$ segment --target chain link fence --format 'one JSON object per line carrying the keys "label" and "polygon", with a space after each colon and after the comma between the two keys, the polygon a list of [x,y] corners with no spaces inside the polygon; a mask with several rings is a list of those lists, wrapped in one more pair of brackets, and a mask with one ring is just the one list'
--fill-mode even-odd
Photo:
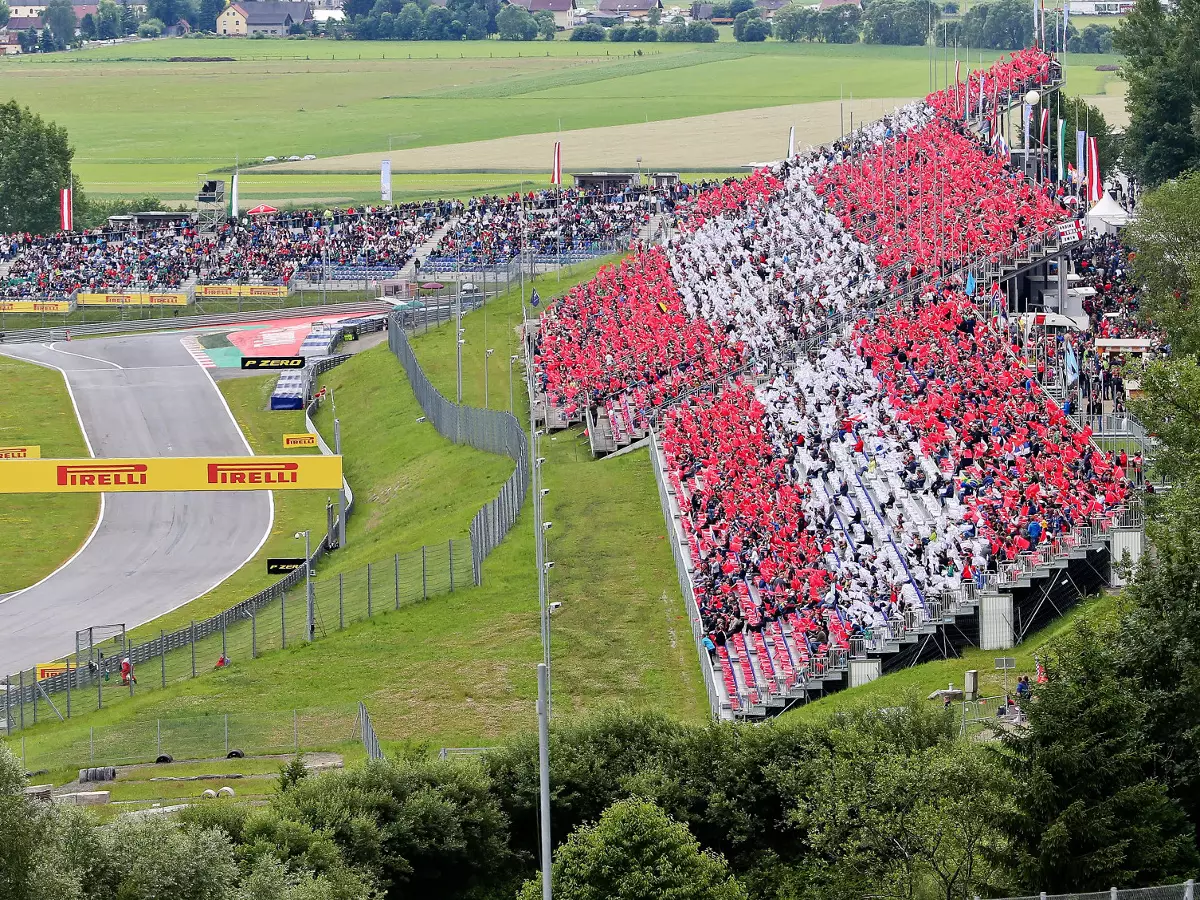
{"label": "chain link fence", "polygon": [[514,460],[515,468],[495,499],[484,505],[475,516],[470,527],[473,581],[476,585],[482,583],[482,562],[501,541],[515,522],[524,504],[530,481],[529,439],[513,414],[509,412],[460,405],[446,399],[428,379],[414,353],[403,328],[404,320],[402,312],[392,315],[388,344],[403,366],[415,395],[427,418],[442,436],[459,444],[465,444],[487,452],[509,456]]}
{"label": "chain link fence", "polygon": [[334,749],[361,740],[364,734],[359,704],[353,705],[223,714],[189,717],[145,719],[114,725],[72,731],[64,740],[12,741],[13,752],[21,757],[25,772],[55,771],[67,768],[152,763],[165,755],[177,759],[217,759],[237,750],[248,756]]}
{"label": "chain link fence", "polygon": [[1179,884],[1141,888],[1125,889],[1113,888],[1103,891],[1048,895],[1044,892],[1040,894],[1006,899],[1007,900],[1194,900],[1194,881],[1190,879]]}

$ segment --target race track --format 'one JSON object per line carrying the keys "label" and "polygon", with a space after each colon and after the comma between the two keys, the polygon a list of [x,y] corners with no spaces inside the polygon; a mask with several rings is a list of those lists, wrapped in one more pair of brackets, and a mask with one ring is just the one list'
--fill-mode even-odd
{"label": "race track", "polygon": [[[271,528],[273,513],[270,493],[188,493],[104,494],[99,521],[87,544],[66,564],[38,584],[0,599],[0,677],[75,652],[75,631],[93,625],[124,623],[131,628],[200,596],[224,580],[257,552]],[[181,345],[178,333],[37,345],[12,345],[0,350],[13,357],[58,368],[64,371],[91,450],[96,457],[247,455],[250,451],[213,381]]]}

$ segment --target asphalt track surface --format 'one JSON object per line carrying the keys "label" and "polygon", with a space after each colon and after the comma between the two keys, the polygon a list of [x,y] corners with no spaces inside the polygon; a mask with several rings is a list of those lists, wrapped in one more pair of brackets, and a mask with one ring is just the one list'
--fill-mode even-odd
{"label": "asphalt track surface", "polygon": [[[123,622],[129,629],[205,594],[253,557],[268,535],[274,515],[270,493],[174,492],[170,493],[104,494],[97,527],[77,554],[41,582],[0,599],[0,677],[74,653],[76,629]],[[63,370],[93,456],[99,457],[250,455],[250,449],[213,381],[181,345],[179,333],[55,343],[6,346],[0,353]]]}

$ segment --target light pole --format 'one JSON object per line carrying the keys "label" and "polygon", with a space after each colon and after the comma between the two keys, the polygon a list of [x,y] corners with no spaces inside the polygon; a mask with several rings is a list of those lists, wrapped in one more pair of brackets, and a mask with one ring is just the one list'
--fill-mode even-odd
{"label": "light pole", "polygon": [[311,643],[315,637],[315,621],[314,598],[312,589],[311,568],[310,529],[295,534],[296,539],[303,537],[305,541],[305,573],[306,597],[307,640]]}
{"label": "light pole", "polygon": [[489,408],[489,380],[490,358],[494,353],[496,349],[492,348],[486,350],[485,357],[485,409]]}
{"label": "light pole", "polygon": [[456,338],[457,392],[457,403],[461,406],[463,399],[462,372],[462,347],[465,342],[463,338],[464,330],[461,326],[461,282],[456,282],[455,307]]}

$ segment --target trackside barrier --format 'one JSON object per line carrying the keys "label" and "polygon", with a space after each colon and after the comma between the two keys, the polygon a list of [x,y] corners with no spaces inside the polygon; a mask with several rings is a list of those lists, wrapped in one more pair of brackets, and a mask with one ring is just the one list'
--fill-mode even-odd
{"label": "trackside barrier", "polygon": [[283,315],[292,314],[299,317],[380,313],[390,312],[392,304],[377,300],[350,303],[295,307],[279,307],[270,309],[239,312],[235,311],[201,316],[182,316],[140,320],[115,320],[90,324],[76,324],[5,332],[0,339],[1,343],[43,342],[65,340],[69,336],[75,338],[111,334],[173,330],[279,319]]}
{"label": "trackside barrier", "polygon": [[1194,880],[1190,879],[1183,883],[1151,887],[1127,889],[1120,889],[1113,887],[1108,890],[1067,894],[1048,894],[1044,892],[1040,894],[1021,897],[1006,898],[1006,900],[1194,900]]}
{"label": "trackside barrier", "polygon": [[368,711],[364,703],[360,701],[358,705],[358,720],[360,728],[361,741],[367,753],[368,758],[372,760],[382,760],[384,757]]}
{"label": "trackside barrier", "polygon": [[524,504],[530,481],[529,439],[511,412],[459,405],[448,400],[430,382],[419,363],[404,332],[405,314],[393,313],[389,330],[389,346],[403,366],[416,397],[427,418],[442,436],[458,444],[465,444],[490,453],[506,455],[514,460],[515,469],[494,500],[484,505],[475,516],[470,527],[473,579],[477,585],[482,583],[482,562],[501,541],[515,522]]}

